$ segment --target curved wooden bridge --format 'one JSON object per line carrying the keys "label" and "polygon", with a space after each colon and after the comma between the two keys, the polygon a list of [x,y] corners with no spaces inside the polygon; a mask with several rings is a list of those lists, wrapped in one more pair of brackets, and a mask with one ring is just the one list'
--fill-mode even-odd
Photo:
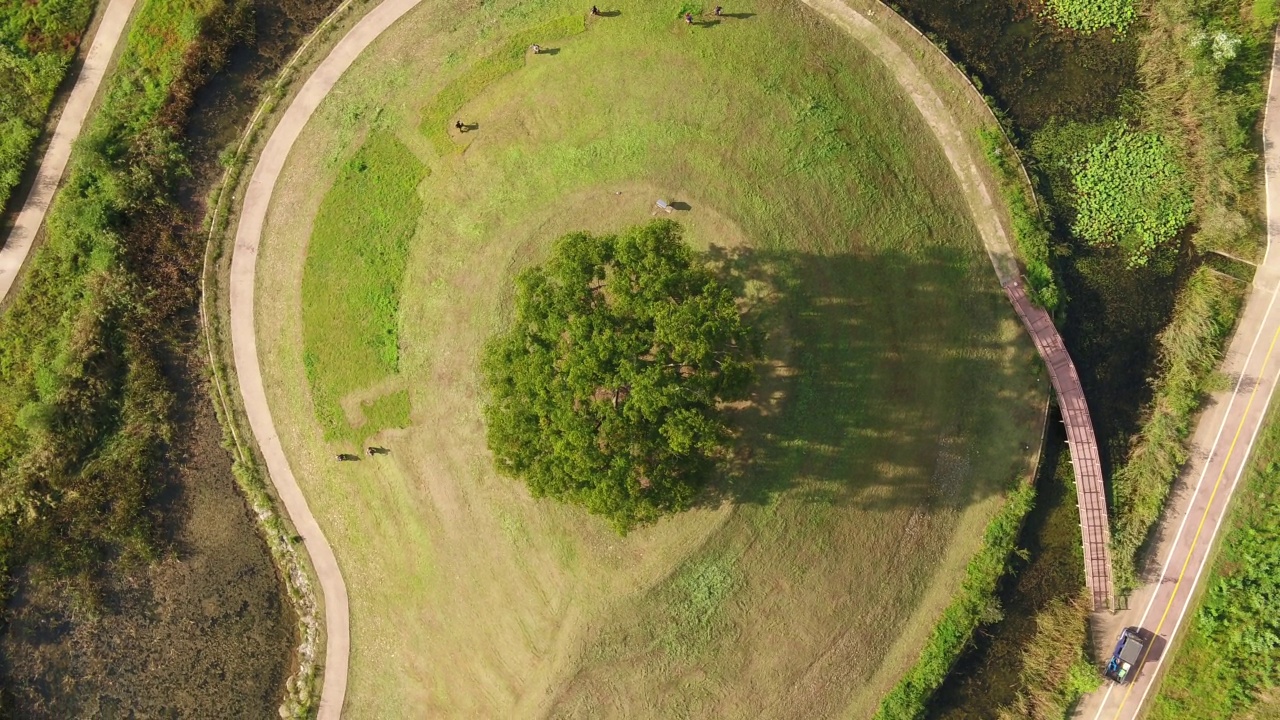
{"label": "curved wooden bridge", "polygon": [[1057,396],[1066,430],[1075,479],[1082,535],[1086,583],[1092,597],[1095,611],[1113,607],[1114,594],[1111,567],[1109,522],[1100,456],[1084,393],[1075,367],[1056,328],[1047,312],[1031,302],[1020,282],[1015,280],[1004,284],[1004,289],[1020,318],[1030,334],[1049,371],[1050,378]]}

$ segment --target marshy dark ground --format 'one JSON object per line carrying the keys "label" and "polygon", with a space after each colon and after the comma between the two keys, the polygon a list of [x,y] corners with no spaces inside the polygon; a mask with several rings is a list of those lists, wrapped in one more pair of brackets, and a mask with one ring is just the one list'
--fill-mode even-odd
{"label": "marshy dark ground", "polygon": [[[193,307],[186,348],[167,368],[180,397],[179,421],[170,464],[154,507],[165,533],[160,560],[145,567],[109,563],[98,575],[95,601],[48,579],[38,566],[17,574],[0,641],[0,714],[23,718],[130,717],[275,717],[283,695],[283,683],[292,670],[296,622],[265,544],[231,473],[231,462],[209,396],[202,345],[197,342]],[[181,202],[194,218],[202,216],[204,197],[222,172],[215,158],[235,139],[252,112],[261,86],[273,77],[308,32],[338,4],[338,0],[255,0],[255,33],[232,52],[226,67],[199,93],[186,138],[194,172],[182,192]],[[189,228],[185,240],[203,246],[203,234]]]}

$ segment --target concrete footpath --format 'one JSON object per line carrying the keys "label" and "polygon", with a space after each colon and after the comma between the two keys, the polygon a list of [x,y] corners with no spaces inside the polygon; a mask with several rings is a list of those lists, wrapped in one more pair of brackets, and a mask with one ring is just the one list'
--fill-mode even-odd
{"label": "concrete footpath", "polygon": [[237,229],[229,280],[231,336],[235,364],[246,413],[276,492],[302,540],[323,592],[326,642],[318,720],[335,720],[340,716],[346,693],[350,648],[350,622],[347,590],[335,555],[311,511],[293,473],[282,446],[266,398],[257,349],[254,304],[256,262],[272,194],[288,155],[304,126],[344,72],[375,39],[421,0],[384,0],[347,33],[313,73],[285,111],[261,153],[247,189]]}
{"label": "concrete footpath", "polygon": [[1125,627],[1136,627],[1150,640],[1133,681],[1121,687],[1110,683],[1083,699],[1072,717],[1088,720],[1127,720],[1139,717],[1166,663],[1167,652],[1195,606],[1191,603],[1233,495],[1245,471],[1252,449],[1266,415],[1280,372],[1280,353],[1276,353],[1280,330],[1280,308],[1276,307],[1277,287],[1280,283],[1280,151],[1280,101],[1275,80],[1280,67],[1280,42],[1273,57],[1263,133],[1267,208],[1267,251],[1220,369],[1233,380],[1232,390],[1214,393],[1197,424],[1192,441],[1190,459],[1179,478],[1159,528],[1155,556],[1161,565],[1130,598],[1128,608],[1120,613],[1096,613],[1093,619],[1095,641],[1106,655]]}
{"label": "concrete footpath", "polygon": [[29,256],[67,165],[73,145],[77,139],[133,9],[136,0],[111,0],[105,11],[37,172],[37,176],[19,213],[14,226],[0,248],[0,304],[5,302]]}

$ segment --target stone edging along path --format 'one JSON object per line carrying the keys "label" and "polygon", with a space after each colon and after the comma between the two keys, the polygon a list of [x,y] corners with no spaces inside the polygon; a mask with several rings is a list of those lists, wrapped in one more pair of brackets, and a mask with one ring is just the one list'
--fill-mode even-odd
{"label": "stone edging along path", "polygon": [[103,15],[75,82],[38,169],[36,178],[9,234],[0,248],[0,305],[11,291],[31,251],[68,163],[73,145],[77,139],[137,0],[112,0]]}
{"label": "stone edging along path", "polygon": [[[338,717],[344,699],[350,646],[349,615],[346,591],[336,559],[307,505],[283,451],[266,399],[257,352],[254,304],[256,260],[271,196],[291,148],[314,111],[355,59],[387,28],[422,0],[384,0],[349,32],[318,67],[288,107],[259,156],[241,211],[230,273],[231,336],[236,369],[249,422],[266,461],[271,480],[310,553],[324,593],[327,637],[326,660],[320,706],[321,720]],[[801,0],[842,28],[885,63],[924,117],[937,138],[959,180],[986,249],[1002,285],[1016,284],[1021,274],[1004,225],[968,140],[938,93],[903,49],[864,15],[838,0]]]}

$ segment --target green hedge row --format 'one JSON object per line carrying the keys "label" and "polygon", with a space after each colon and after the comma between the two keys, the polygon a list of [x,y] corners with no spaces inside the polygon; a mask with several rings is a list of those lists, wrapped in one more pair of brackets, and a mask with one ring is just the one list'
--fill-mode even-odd
{"label": "green hedge row", "polygon": [[1022,261],[1030,297],[1053,315],[1059,308],[1063,300],[1050,263],[1051,234],[1039,214],[1032,206],[1026,189],[1018,177],[1017,158],[1011,160],[1006,152],[1003,134],[996,128],[979,129],[979,140],[988,161],[997,172],[1001,192],[1011,216],[1017,251]]}

